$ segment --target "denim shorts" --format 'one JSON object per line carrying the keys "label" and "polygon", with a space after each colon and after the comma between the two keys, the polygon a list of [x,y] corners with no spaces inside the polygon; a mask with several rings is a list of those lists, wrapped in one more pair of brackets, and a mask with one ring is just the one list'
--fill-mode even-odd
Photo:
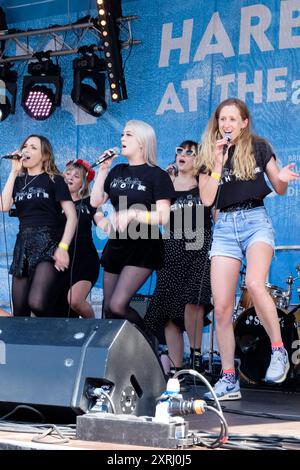
{"label": "denim shorts", "polygon": [[275,248],[274,232],[271,220],[267,214],[265,207],[258,207],[253,209],[243,210],[239,210],[232,212],[220,212],[214,228],[212,245],[210,253],[210,259],[214,256],[224,256],[234,258],[242,261],[249,247],[256,242],[265,242]]}

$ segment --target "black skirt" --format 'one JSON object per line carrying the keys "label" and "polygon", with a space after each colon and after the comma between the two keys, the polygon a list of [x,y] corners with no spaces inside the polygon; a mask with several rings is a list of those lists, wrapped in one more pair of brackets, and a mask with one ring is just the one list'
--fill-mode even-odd
{"label": "black skirt", "polygon": [[138,238],[137,240],[127,239],[124,240],[120,239],[110,239],[105,246],[103,252],[101,259],[101,263],[105,271],[114,274],[120,274],[122,270],[125,266],[129,266],[144,267],[153,270],[159,269],[163,266],[164,254],[164,245],[162,239],[146,239]]}
{"label": "black skirt", "polygon": [[[100,267],[100,260],[96,249],[94,245],[91,241],[87,240],[88,241],[82,240],[80,246],[75,247],[75,257],[73,260],[74,254],[74,247],[70,252],[70,267],[67,271],[69,278],[72,278],[72,285],[74,285],[78,282],[82,280],[90,281],[93,288],[98,278]],[[72,273],[70,272],[72,268]]]}
{"label": "black skirt", "polygon": [[49,261],[54,263],[53,256],[56,249],[61,238],[61,230],[56,228],[45,226],[39,226],[37,227],[32,227],[22,228],[18,234],[17,237],[14,249],[13,258],[9,273],[17,277],[27,277],[32,278],[37,265],[43,261]]}

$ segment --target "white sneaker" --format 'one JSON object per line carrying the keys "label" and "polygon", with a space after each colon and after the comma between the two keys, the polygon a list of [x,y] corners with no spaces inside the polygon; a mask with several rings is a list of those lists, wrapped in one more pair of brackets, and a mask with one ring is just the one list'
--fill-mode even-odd
{"label": "white sneaker", "polygon": [[[230,382],[223,377],[217,381],[213,388],[216,395],[219,400],[219,401],[232,400],[236,400],[241,398],[239,380],[238,380],[234,383]],[[208,392],[203,395],[204,400],[214,400],[214,398],[211,392]]]}
{"label": "white sneaker", "polygon": [[275,350],[272,354],[270,364],[267,370],[266,375],[264,381],[271,383],[282,383],[286,378],[290,367],[288,355],[286,350],[283,351],[279,350]]}

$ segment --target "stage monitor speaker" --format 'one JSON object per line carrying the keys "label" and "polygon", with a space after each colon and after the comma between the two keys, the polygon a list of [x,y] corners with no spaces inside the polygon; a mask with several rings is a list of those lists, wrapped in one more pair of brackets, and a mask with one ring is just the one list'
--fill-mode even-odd
{"label": "stage monitor speaker", "polygon": [[[15,318],[0,318],[0,419],[17,408],[27,415],[28,406],[18,406],[27,404],[36,411],[27,420],[40,422],[40,414],[49,422],[75,422],[76,416],[92,411],[98,411],[103,404],[110,413],[113,407],[116,414],[146,415],[154,416],[156,398],[165,390],[165,379],[158,359],[152,348],[141,332],[127,321],[117,320],[100,320],[49,318]],[[19,412],[11,414],[9,419],[16,418]]]}

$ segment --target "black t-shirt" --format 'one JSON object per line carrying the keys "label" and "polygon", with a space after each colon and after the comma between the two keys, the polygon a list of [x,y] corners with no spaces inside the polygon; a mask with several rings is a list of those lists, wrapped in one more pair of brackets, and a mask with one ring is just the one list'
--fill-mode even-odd
{"label": "black t-shirt", "polygon": [[171,205],[170,224],[170,229],[172,233],[178,226],[184,228],[188,228],[194,231],[198,228],[204,227],[209,229],[212,225],[211,220],[211,213],[210,208],[202,205],[199,195],[199,188],[196,187],[186,191],[175,191],[175,199]]}
{"label": "black t-shirt", "polygon": [[[174,195],[174,190],[173,185],[169,176],[166,172],[157,166],[151,166],[147,164],[137,165],[120,164],[114,167],[109,173],[104,184],[104,190],[108,195],[113,206],[116,211],[127,209],[134,205],[138,208],[150,210],[155,210],[154,206],[156,201],[164,199],[172,199]],[[154,227],[151,228],[150,225],[137,224],[137,232],[141,231],[143,234],[148,233],[147,238],[152,238],[151,231]],[[127,233],[130,239],[130,236],[127,228]]]}
{"label": "black t-shirt", "polygon": [[[169,199],[173,198],[174,192],[173,186],[169,174],[157,166],[153,167],[147,164],[137,165],[120,164],[114,167],[109,173],[104,184],[104,191],[108,194],[112,204],[116,211],[123,209],[127,209],[135,204],[141,204],[145,206],[147,210],[151,210],[151,205],[155,204],[157,200]],[[123,205],[121,196],[126,196],[127,200],[126,205]]]}
{"label": "black t-shirt", "polygon": [[92,229],[93,217],[98,210],[90,205],[90,197],[87,197],[81,200],[74,201],[77,213],[78,219],[77,242],[81,241],[88,242],[92,242]]}
{"label": "black t-shirt", "polygon": [[217,203],[217,208],[221,210],[229,206],[246,201],[250,199],[256,199],[261,200],[268,195],[272,191],[266,183],[264,175],[266,166],[272,157],[276,158],[271,146],[263,140],[253,141],[253,147],[256,163],[255,172],[256,176],[255,179],[243,181],[241,180],[237,180],[233,174],[233,168],[232,159],[235,147],[236,146],[229,147],[228,159],[225,164],[220,182],[220,191]]}
{"label": "black t-shirt", "polygon": [[61,227],[61,208],[60,201],[65,201],[72,200],[70,194],[68,187],[62,176],[58,175],[54,176],[54,182],[47,173],[43,173],[33,176],[28,175],[16,177],[13,191],[13,198],[16,208],[17,215],[20,221],[20,228],[39,226]]}

